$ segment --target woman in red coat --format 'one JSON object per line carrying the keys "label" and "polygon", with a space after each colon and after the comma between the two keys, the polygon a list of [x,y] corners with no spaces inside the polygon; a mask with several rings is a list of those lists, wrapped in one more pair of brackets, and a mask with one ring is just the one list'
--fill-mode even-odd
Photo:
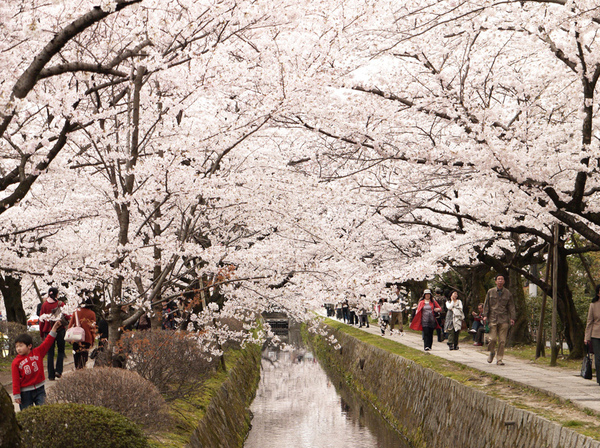
{"label": "woman in red coat", "polygon": [[74,360],[76,369],[83,369],[87,362],[89,348],[93,345],[95,340],[96,316],[94,312],[91,308],[93,305],[92,301],[88,297],[72,315],[68,328],[73,327],[77,325],[77,318],[79,321],[79,325],[85,330],[85,340],[81,342],[73,342]]}
{"label": "woman in red coat", "polygon": [[434,300],[430,289],[425,289],[422,297],[418,304],[416,313],[410,324],[410,328],[414,330],[421,330],[423,335],[424,347],[424,351],[430,351],[432,346],[434,329],[440,328],[433,313],[442,311],[440,305]]}

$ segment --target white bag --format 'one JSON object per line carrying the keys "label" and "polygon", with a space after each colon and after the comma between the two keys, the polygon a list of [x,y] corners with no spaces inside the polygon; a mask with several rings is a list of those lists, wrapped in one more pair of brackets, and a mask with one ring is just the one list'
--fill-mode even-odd
{"label": "white bag", "polygon": [[65,337],[65,341],[71,343],[77,342],[81,342],[85,341],[85,331],[80,325],[77,313],[75,310],[76,326],[70,328],[66,330]]}

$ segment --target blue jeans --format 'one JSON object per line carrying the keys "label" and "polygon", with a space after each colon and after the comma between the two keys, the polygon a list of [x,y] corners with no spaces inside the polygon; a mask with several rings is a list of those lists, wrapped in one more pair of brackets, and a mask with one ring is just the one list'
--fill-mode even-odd
{"label": "blue jeans", "polygon": [[350,320],[350,315],[349,310],[346,306],[346,308],[342,308],[343,319],[345,323],[349,322]]}
{"label": "blue jeans", "polygon": [[[62,377],[63,369],[63,363],[66,356],[65,353],[65,330],[66,329],[62,328],[57,331],[57,336],[55,340],[49,350],[47,354],[47,364],[48,376],[50,380],[54,380],[57,374]],[[54,363],[55,347],[59,348],[56,361],[56,364]]]}
{"label": "blue jeans", "polygon": [[45,387],[43,386],[34,390],[26,391],[21,391],[21,402],[19,405],[21,410],[31,406],[35,405],[39,406],[44,404],[46,396]]}

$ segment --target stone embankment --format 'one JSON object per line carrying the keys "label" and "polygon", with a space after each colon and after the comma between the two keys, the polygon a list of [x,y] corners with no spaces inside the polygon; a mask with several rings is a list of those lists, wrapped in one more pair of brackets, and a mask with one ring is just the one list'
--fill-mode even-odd
{"label": "stone embankment", "polygon": [[246,347],[236,364],[230,369],[228,378],[211,401],[204,416],[191,436],[189,446],[193,448],[241,448],[250,428],[251,417],[249,408],[255,395],[260,377],[260,362],[261,356],[260,347],[255,345]]}
{"label": "stone embankment", "polygon": [[331,329],[339,345],[331,346],[321,337],[316,344],[316,351],[326,368],[336,370],[339,376],[349,382],[394,425],[411,440],[413,446],[421,446],[429,448],[449,448],[459,446],[463,448],[499,447],[564,448],[600,448],[600,442],[561,426],[530,412],[523,410],[445,377],[412,361],[365,343],[344,333]]}

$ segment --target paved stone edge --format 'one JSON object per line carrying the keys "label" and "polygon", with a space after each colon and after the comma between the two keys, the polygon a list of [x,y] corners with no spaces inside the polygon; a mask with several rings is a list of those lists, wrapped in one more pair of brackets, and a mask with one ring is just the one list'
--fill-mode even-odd
{"label": "paved stone edge", "polygon": [[328,327],[340,346],[339,350],[328,344],[323,344],[340,373],[365,389],[365,398],[374,398],[377,402],[372,404],[385,415],[391,416],[414,443],[421,443],[430,448],[442,448],[459,446],[478,448],[482,447],[581,448],[600,448],[600,442],[571,430],[528,411],[523,410],[471,388],[411,361],[361,341],[345,333]]}

